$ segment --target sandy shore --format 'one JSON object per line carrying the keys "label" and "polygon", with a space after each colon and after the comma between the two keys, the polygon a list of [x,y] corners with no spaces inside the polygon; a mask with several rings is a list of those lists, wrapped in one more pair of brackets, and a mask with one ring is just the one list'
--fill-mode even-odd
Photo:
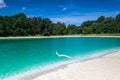
{"label": "sandy shore", "polygon": [[117,52],[114,52],[114,53],[103,56],[98,58],[85,61],[81,62],[79,62],[67,65],[65,68],[58,68],[57,70],[53,71],[40,75],[37,77],[31,80],[120,80],[120,51]]}
{"label": "sandy shore", "polygon": [[109,37],[107,38],[111,37],[120,38],[120,36],[110,36],[104,35],[106,36],[100,35],[64,35],[60,36],[26,36],[12,37],[0,37],[0,39],[32,39],[45,38],[60,38],[73,37]]}

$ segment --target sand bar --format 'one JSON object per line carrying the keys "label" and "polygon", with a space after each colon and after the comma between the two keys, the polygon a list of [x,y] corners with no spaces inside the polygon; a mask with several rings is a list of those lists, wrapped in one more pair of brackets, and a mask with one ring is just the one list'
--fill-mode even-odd
{"label": "sand bar", "polygon": [[116,38],[120,38],[120,36],[108,36],[104,35],[106,36],[98,35],[63,35],[61,36],[23,36],[13,37],[15,36],[7,37],[0,37],[0,39],[33,39],[46,38],[63,38],[76,37],[104,37],[108,38],[111,37]]}

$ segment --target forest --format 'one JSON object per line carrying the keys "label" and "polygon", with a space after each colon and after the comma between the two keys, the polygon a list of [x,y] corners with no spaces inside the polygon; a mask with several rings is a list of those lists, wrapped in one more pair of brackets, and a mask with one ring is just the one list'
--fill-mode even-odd
{"label": "forest", "polygon": [[120,14],[116,15],[116,17],[114,17],[114,18],[110,16],[111,17],[107,17],[101,16],[97,18],[99,19],[95,20],[89,20],[84,22],[79,26],[74,25],[76,24],[70,24],[66,26],[66,24],[64,23],[59,22],[55,23],[52,22],[49,18],[33,17],[27,17],[24,13],[20,13],[15,15],[9,16],[0,16],[0,35],[1,37],[14,36],[40,36],[38,35],[43,36],[49,36],[53,35],[51,36],[58,35],[73,35],[86,34],[84,35],[89,34],[97,34],[114,33],[120,33]]}

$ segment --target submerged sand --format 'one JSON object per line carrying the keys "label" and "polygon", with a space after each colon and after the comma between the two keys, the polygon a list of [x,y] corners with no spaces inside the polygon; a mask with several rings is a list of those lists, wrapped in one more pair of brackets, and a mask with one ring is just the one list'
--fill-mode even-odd
{"label": "submerged sand", "polygon": [[[58,68],[58,69],[54,71],[54,70],[52,71],[41,75],[41,74],[35,78],[31,80],[120,80],[120,51],[116,52],[115,52],[111,54],[110,54],[94,59],[83,61],[84,62],[79,62],[67,65],[65,68]],[[30,80],[30,77],[29,78]]]}

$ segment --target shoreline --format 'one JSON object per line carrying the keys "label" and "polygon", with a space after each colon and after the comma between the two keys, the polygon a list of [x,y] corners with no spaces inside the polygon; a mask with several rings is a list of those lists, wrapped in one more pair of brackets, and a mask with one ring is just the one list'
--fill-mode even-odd
{"label": "shoreline", "polygon": [[[115,51],[108,54],[105,54],[101,56],[90,59],[84,61],[80,61],[72,63],[73,64],[68,64],[66,65],[51,71],[45,72],[44,74],[40,74],[38,77],[31,79],[27,79],[30,80],[59,80],[57,79],[61,80],[104,80],[102,79],[109,80],[119,80],[120,78],[120,55],[119,57],[120,53],[120,49],[119,51]],[[86,78],[84,77],[82,76],[86,76]],[[108,76],[103,76],[106,75]],[[92,72],[91,70],[92,68]],[[97,67],[94,67],[95,66]],[[90,75],[91,74],[93,75]],[[115,74],[117,75],[114,75]],[[95,76],[95,79],[94,78]]]}
{"label": "shoreline", "polygon": [[[73,66],[73,67],[77,65],[80,66],[77,64],[87,63],[85,62],[92,61],[90,62],[95,61],[98,59],[102,59],[107,56],[113,55],[117,55],[114,53],[119,53],[120,55],[120,50],[114,50],[116,51],[112,51],[105,53],[104,53],[100,55],[92,57],[90,57],[87,59],[79,61],[80,60],[76,60],[72,62],[67,63],[60,65],[59,65],[56,67],[54,67],[50,69],[43,71],[42,72],[38,71],[40,69],[37,70],[36,68],[35,72],[33,69],[34,73],[33,75],[33,73],[31,74],[27,73],[21,74],[19,78],[19,79],[16,80],[44,80],[42,79],[38,79],[41,78],[43,75],[45,78],[46,75],[50,75],[54,73],[57,73],[58,73],[60,69],[60,72],[62,70],[63,71],[67,69],[68,69],[69,66]],[[13,77],[15,80],[17,76],[18,77],[20,75],[17,75],[10,78],[4,80],[13,80]],[[46,80],[53,80],[48,78],[51,78],[49,77],[47,78],[49,79],[43,79]],[[55,74],[51,77],[58,76]],[[71,80],[75,80],[73,79],[68,79]],[[67,74],[69,74],[68,71]],[[64,76],[65,75],[61,76],[64,77]],[[55,80],[57,80],[56,78]],[[66,80],[65,78],[64,80]]]}
{"label": "shoreline", "polygon": [[116,36],[104,35],[63,35],[61,36],[21,36],[13,37],[15,36],[5,37],[0,37],[0,39],[33,39],[46,38],[71,38],[74,37],[72,38],[77,37],[100,37],[113,38],[111,37],[116,38],[120,38],[120,36]]}

